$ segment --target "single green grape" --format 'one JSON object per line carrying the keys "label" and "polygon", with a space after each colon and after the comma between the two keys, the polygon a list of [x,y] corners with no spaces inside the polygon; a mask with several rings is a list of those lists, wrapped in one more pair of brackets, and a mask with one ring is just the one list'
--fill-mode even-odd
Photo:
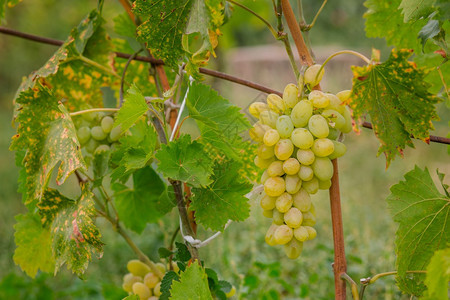
{"label": "single green grape", "polygon": [[272,157],[268,159],[263,159],[258,156],[256,156],[254,160],[254,164],[261,169],[265,169],[274,161],[274,157]]}
{"label": "single green grape", "polygon": [[271,197],[267,195],[265,195],[261,198],[260,205],[263,210],[271,210],[275,208],[275,203],[277,198],[275,197]]}
{"label": "single green grape", "polygon": [[302,223],[303,219],[303,215],[301,211],[295,207],[291,207],[284,215],[284,222],[291,228],[299,228]]}
{"label": "single green grape", "polygon": [[319,189],[323,190],[327,190],[331,187],[332,183],[331,180],[327,180],[323,181],[324,180],[319,180]]}
{"label": "single green grape", "polygon": [[110,147],[107,145],[103,144],[101,145],[100,145],[95,149],[94,154],[98,155],[99,154],[110,151]]}
{"label": "single green grape", "polygon": [[262,124],[270,126],[271,128],[275,128],[276,126],[276,122],[279,116],[280,115],[271,110],[261,111],[259,118]]}
{"label": "single green grape", "polygon": [[305,190],[307,192],[310,194],[316,194],[319,188],[319,183],[317,178],[315,176],[314,178],[308,181],[303,181],[302,186]]}
{"label": "single green grape", "polygon": [[313,115],[309,120],[308,124],[309,130],[315,137],[320,138],[325,138],[328,136],[329,132],[329,128],[327,120],[322,116],[320,115]]}
{"label": "single green grape", "polygon": [[257,153],[260,158],[265,159],[269,159],[273,157],[274,157],[274,146],[269,146],[271,147],[264,145],[266,144],[261,144],[258,148],[258,153]]}
{"label": "single green grape", "polygon": [[285,103],[281,97],[275,94],[269,94],[267,97],[267,103],[270,109],[274,112],[278,114],[281,114],[285,112],[286,107]]}
{"label": "single green grape", "polygon": [[321,65],[320,64],[316,64],[309,67],[306,70],[304,74],[304,80],[305,84],[308,84],[311,88],[314,87],[319,84],[323,77],[324,73],[323,67],[319,74],[319,71],[321,67]]}
{"label": "single green grape", "polygon": [[161,290],[161,282],[158,282],[154,288],[153,291],[154,296],[158,297],[162,295],[160,294],[162,294],[160,288]]}
{"label": "single green grape", "polygon": [[293,130],[294,130],[294,126],[292,122],[290,117],[286,115],[281,115],[277,120],[276,124],[276,128],[280,136],[280,137],[285,139],[290,137]]}
{"label": "single green grape", "polygon": [[273,223],[277,225],[281,225],[284,224],[284,214],[279,211],[276,209],[274,209],[272,219],[273,217]]}
{"label": "single green grape", "polygon": [[279,141],[280,137],[280,136],[279,132],[275,129],[268,129],[264,134],[263,139],[263,143],[267,146],[273,146]]}
{"label": "single green grape", "polygon": [[302,150],[304,149],[300,149],[297,151],[297,155],[296,155],[299,162],[303,165],[310,165],[314,162],[315,158],[315,154],[310,149]]}
{"label": "single green grape", "polygon": [[329,155],[329,158],[332,159],[338,158],[343,156],[346,152],[347,150],[346,145],[340,142],[336,141],[332,140],[334,141],[332,141],[334,145],[334,149],[333,153]]}
{"label": "single green grape", "polygon": [[285,174],[283,167],[283,162],[278,160],[272,162],[267,169],[267,173],[270,177],[281,176]]}
{"label": "single green grape", "polygon": [[303,213],[303,220],[302,225],[305,226],[314,226],[316,223],[316,216],[310,211]]}
{"label": "single green grape", "polygon": [[302,165],[298,173],[298,177],[299,176],[301,180],[306,181],[307,181],[311,180],[314,176],[314,172],[311,166],[303,165]]}
{"label": "single green grape", "polygon": [[297,240],[293,238],[290,242],[285,245],[284,246],[284,251],[287,257],[291,259],[295,259],[299,257],[302,252],[303,248],[303,243],[298,241]]}
{"label": "single green grape", "polygon": [[314,107],[319,108],[324,108],[328,106],[330,101],[328,97],[322,92],[318,90],[313,90],[308,96],[308,98],[312,103]]}
{"label": "single green grape", "polygon": [[286,175],[285,180],[286,191],[290,194],[294,194],[297,193],[300,189],[302,184],[302,180],[300,179],[298,175]]}
{"label": "single green grape", "polygon": [[316,157],[316,158],[313,164],[312,163],[312,168],[314,172],[314,175],[320,180],[326,181],[331,179],[333,175],[333,166],[331,160],[327,157]]}
{"label": "single green grape", "polygon": [[121,127],[120,125],[113,128],[112,129],[109,134],[109,137],[112,142],[118,141],[121,135]]}
{"label": "single green grape", "polygon": [[113,118],[109,116],[105,116],[101,121],[101,126],[104,132],[106,133],[110,133],[113,127],[114,121],[114,119]]}
{"label": "single green grape", "polygon": [[308,149],[313,145],[314,139],[310,131],[304,128],[297,128],[292,131],[291,138],[290,138],[293,144],[297,147],[304,150]]}
{"label": "single green grape", "polygon": [[339,130],[343,127],[345,126],[346,121],[344,117],[338,111],[331,109],[326,109],[320,114],[323,116],[329,120],[330,120],[330,122],[334,123],[334,128],[339,129]]}
{"label": "single green grape", "polygon": [[279,226],[273,223],[269,228],[266,233],[265,237],[265,241],[268,245],[273,246],[275,246],[277,244],[274,238],[274,234],[276,230],[278,227]]}
{"label": "single green grape", "polygon": [[277,197],[275,202],[275,206],[278,211],[282,213],[286,213],[292,207],[293,201],[293,196],[288,193],[285,192],[278,197]]}
{"label": "single green grape", "polygon": [[273,197],[277,197],[281,195],[285,190],[286,186],[285,184],[285,180],[281,177],[269,177],[264,184],[264,190],[266,194]]}
{"label": "single green grape", "polygon": [[288,226],[284,224],[277,227],[273,235],[275,240],[276,244],[281,245],[287,244],[288,242],[292,240],[293,236],[293,229]]}
{"label": "single green grape", "polygon": [[287,85],[286,86],[283,93],[283,99],[287,108],[292,108],[297,104],[298,100],[298,91],[299,93],[297,86],[294,84],[291,83]]}
{"label": "single green grape", "polygon": [[[144,278],[144,283],[148,288],[153,289],[160,281],[159,277],[154,274],[155,273],[150,272],[146,274]],[[162,273],[165,273],[165,269],[164,272]]]}
{"label": "single green grape", "polygon": [[312,204],[310,194],[303,188],[301,188],[297,193],[293,195],[293,206],[297,208],[302,212],[306,212],[310,211]]}
{"label": "single green grape", "polygon": [[313,106],[311,102],[307,100],[300,100],[294,107],[291,112],[290,116],[293,123],[295,127],[303,127],[307,125],[309,120],[313,113]]}
{"label": "single green grape", "polygon": [[308,231],[305,226],[301,226],[298,228],[294,229],[294,236],[298,241],[303,242],[309,239],[309,235]]}
{"label": "single green grape", "polygon": [[95,139],[90,139],[85,146],[85,148],[87,152],[92,154],[99,145],[98,141],[94,140]]}
{"label": "single green grape", "polygon": [[140,297],[140,299],[147,299],[152,296],[152,294],[150,290],[145,284],[140,282],[137,282],[133,284],[132,288],[132,292]]}
{"label": "single green grape", "polygon": [[85,126],[84,126],[82,127],[81,127],[77,130],[77,134],[80,144],[83,145],[88,142],[91,137],[91,130],[89,127]]}
{"label": "single green grape", "polygon": [[343,133],[347,133],[351,132],[353,127],[352,122],[352,118],[351,113],[348,107],[346,106],[344,110],[343,114],[342,114],[345,120],[345,124],[341,129],[341,130]]}
{"label": "single green grape", "polygon": [[283,162],[283,163],[282,167],[285,173],[289,175],[293,175],[297,174],[300,169],[300,165],[299,161],[295,158],[292,158],[292,157]]}
{"label": "single green grape", "polygon": [[269,218],[271,218],[269,219],[273,218],[273,211],[275,210],[271,209],[273,210],[263,210],[263,213],[262,213],[264,217]]}
{"label": "single green grape", "polygon": [[311,148],[314,154],[318,157],[325,157],[332,154],[334,150],[334,145],[333,141],[327,138],[319,138],[314,141],[314,142]]}
{"label": "single green grape", "polygon": [[261,112],[267,110],[269,110],[269,108],[267,104],[262,102],[253,102],[249,107],[249,111],[251,115],[257,118],[259,118]]}
{"label": "single green grape", "polygon": [[135,260],[131,260],[127,263],[127,267],[128,271],[134,275],[138,276],[143,277],[148,273],[150,272],[150,268],[144,263],[138,260],[134,259]]}
{"label": "single green grape", "polygon": [[305,226],[305,227],[308,232],[308,240],[312,240],[313,239],[317,236],[317,232],[313,227],[309,226]]}
{"label": "single green grape", "polygon": [[291,140],[289,139],[280,139],[275,146],[274,151],[275,155],[278,159],[283,161],[288,159],[292,154],[294,150],[294,146]]}
{"label": "single green grape", "polygon": [[100,141],[106,139],[108,135],[103,130],[101,126],[95,126],[91,128],[91,134],[92,138],[98,141]]}

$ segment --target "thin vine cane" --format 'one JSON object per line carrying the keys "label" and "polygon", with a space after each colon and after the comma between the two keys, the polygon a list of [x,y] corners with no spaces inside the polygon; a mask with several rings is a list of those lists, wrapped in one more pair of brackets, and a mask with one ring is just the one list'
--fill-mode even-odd
{"label": "thin vine cane", "polygon": [[[335,300],[346,300],[346,282],[340,277],[346,273],[347,266],[346,262],[343,229],[343,225],[341,209],[339,184],[338,167],[337,159],[332,160],[334,171],[333,176],[331,180],[332,184],[329,191],[330,195],[330,201],[333,232],[334,248],[334,262],[333,266],[335,281]],[[281,0],[283,13],[299,54],[300,60],[303,65],[311,66],[314,63],[302,36],[301,31],[291,6],[288,0]]]}

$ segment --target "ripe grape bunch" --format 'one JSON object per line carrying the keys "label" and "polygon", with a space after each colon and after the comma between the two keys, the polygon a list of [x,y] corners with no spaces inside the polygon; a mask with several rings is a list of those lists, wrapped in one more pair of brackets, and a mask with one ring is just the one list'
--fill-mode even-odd
{"label": "ripe grape bunch", "polygon": [[250,137],[260,144],[254,162],[260,168],[265,170],[261,178],[261,182],[264,186],[264,192],[260,204],[263,209],[263,215],[272,219],[272,224],[266,233],[265,240],[271,246],[284,245],[284,251],[289,258],[294,259],[301,254],[303,247],[303,242],[314,239],[318,233],[313,227],[316,222],[316,214],[310,195],[317,193],[319,189],[325,190],[330,188],[333,174],[333,165],[331,160],[343,156],[346,151],[346,146],[339,141],[343,133],[349,133],[352,129],[352,121],[350,109],[343,104],[350,97],[350,91],[346,90],[336,94],[326,93],[312,88],[319,84],[323,76],[323,70],[320,65],[313,65],[306,70],[304,76],[300,77],[298,87],[293,84],[289,84],[284,88],[283,97],[273,94],[268,95],[267,103],[255,102],[250,105],[249,112],[254,116],[259,119],[249,131]]}
{"label": "ripe grape bunch", "polygon": [[77,131],[78,139],[82,147],[82,151],[85,157],[103,152],[108,151],[113,147],[120,137],[121,131],[119,126],[113,128],[114,120],[112,115],[106,115],[102,112],[91,112],[80,115],[82,116],[74,121]]}
{"label": "ripe grape bunch", "polygon": [[[135,259],[128,261],[127,268],[130,273],[126,274],[123,278],[123,282],[122,287],[127,293],[138,295],[141,300],[154,300],[158,299],[161,294],[161,281],[159,277],[155,274],[151,272],[150,268],[144,263]],[[166,266],[162,263],[156,263],[156,267],[164,274],[166,271]],[[178,271],[178,266],[173,262],[173,267],[175,271]]]}

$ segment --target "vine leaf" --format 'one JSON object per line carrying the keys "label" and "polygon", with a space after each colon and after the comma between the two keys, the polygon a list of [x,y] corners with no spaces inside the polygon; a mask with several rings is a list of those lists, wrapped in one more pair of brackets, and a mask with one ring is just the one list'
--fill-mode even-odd
{"label": "vine leaf", "polygon": [[144,97],[136,85],[133,84],[128,90],[126,95],[122,106],[118,112],[113,126],[121,126],[121,131],[124,132],[130,128],[142,115],[148,111],[148,107],[146,101]]}
{"label": "vine leaf", "polygon": [[428,170],[423,170],[416,166],[415,169],[405,174],[405,180],[391,187],[391,193],[387,199],[389,208],[395,222],[400,223],[396,235],[396,247],[397,261],[396,263],[398,272],[397,281],[399,288],[406,293],[421,296],[425,288],[423,282],[425,274],[406,274],[406,270],[425,270],[434,252],[447,246],[450,242],[450,220],[448,220],[450,212],[450,198],[440,193],[434,184]]}
{"label": "vine leaf", "polygon": [[133,175],[133,187],[131,188],[125,185],[118,183],[114,183],[112,187],[114,192],[116,208],[120,218],[126,227],[140,234],[144,230],[147,223],[156,222],[158,219],[171,210],[174,204],[169,197],[164,197],[167,187],[157,173],[150,167],[146,167],[136,171]]}
{"label": "vine leaf", "polygon": [[141,119],[136,122],[135,125],[130,128],[130,135],[125,135],[120,138],[120,142],[117,150],[112,155],[112,162],[119,166],[112,172],[111,177],[113,181],[120,180],[125,182],[130,174],[137,169],[143,168],[153,157],[157,142],[157,135],[153,127]]}
{"label": "vine leaf", "polygon": [[66,262],[67,267],[79,276],[81,276],[87,268],[93,254],[97,253],[100,258],[103,253],[103,244],[100,239],[101,235],[94,223],[92,219],[95,213],[95,209],[93,199],[94,195],[89,189],[89,185],[81,184],[81,196],[76,200],[69,199],[60,194],[57,190],[48,189],[44,194],[42,201],[38,204],[39,212],[41,216],[41,221],[46,228],[50,228],[53,253],[56,263],[55,273]]}
{"label": "vine leaf", "polygon": [[406,60],[411,56],[412,52],[408,50],[393,50],[388,60],[382,64],[370,65],[362,67],[352,67],[353,73],[353,84],[352,97],[349,101],[355,119],[361,118],[367,112],[370,116],[374,128],[374,132],[380,141],[381,145],[377,153],[385,153],[387,167],[398,153],[403,154],[403,149],[407,146],[414,147],[410,135],[429,143],[429,130],[433,129],[432,120],[437,118],[434,104],[438,102],[438,98],[427,91],[429,86],[424,80],[425,74],[423,70],[416,68],[415,64]]}
{"label": "vine leaf", "polygon": [[[152,52],[155,56],[164,60],[166,64],[175,69],[181,60],[187,55],[189,60],[187,70],[195,75],[196,73],[196,66],[206,63],[217,44],[217,37],[220,32],[218,29],[224,22],[224,8],[220,1],[214,0],[136,0],[133,5],[133,12],[138,15],[142,16],[146,21],[137,28],[137,35],[139,40],[148,44]],[[196,39],[196,43],[191,43]]]}
{"label": "vine leaf", "polygon": [[425,283],[428,289],[426,293],[426,296],[420,299],[427,300],[448,300],[448,284],[450,281],[450,248],[447,248],[443,250],[436,251],[431,259],[429,264],[427,268],[427,274],[425,279]]}
{"label": "vine leaf", "polygon": [[11,150],[27,150],[23,163],[25,167],[27,175],[26,183],[27,189],[27,197],[26,204],[39,199],[46,187],[53,169],[60,163],[58,169],[57,184],[62,184],[72,172],[79,168],[85,169],[85,164],[80,149],[80,145],[77,139],[74,125],[68,113],[63,105],[58,103],[57,99],[47,87],[38,83],[35,87],[20,94],[17,103],[20,107],[20,112],[15,120],[19,123],[16,135],[12,138]]}
{"label": "vine leaf", "polygon": [[197,82],[193,82],[188,93],[186,104],[189,110],[189,114],[196,122],[200,130],[202,136],[202,140],[210,144],[224,153],[231,158],[237,161],[241,160],[240,150],[244,144],[239,134],[247,130],[250,126],[244,115],[240,112],[240,108],[232,104],[208,86]]}
{"label": "vine leaf", "polygon": [[26,272],[29,277],[35,277],[39,268],[42,272],[52,272],[56,266],[52,254],[51,234],[49,229],[42,226],[39,216],[31,214],[25,215],[17,215],[16,218],[17,222],[14,226],[15,232],[14,236],[17,247],[13,257],[15,263],[20,266],[22,270]]}
{"label": "vine leaf", "polygon": [[185,271],[181,273],[179,281],[173,280],[171,288],[171,300],[192,299],[212,300],[213,299],[210,292],[208,284],[208,279],[204,269],[198,264],[198,261],[194,261],[192,264],[187,267]]}
{"label": "vine leaf", "polygon": [[[102,107],[103,96],[100,88],[107,84],[111,84],[113,79],[111,75],[114,71],[112,67],[114,62],[114,52],[112,52],[112,45],[109,37],[103,27],[104,21],[97,10],[93,10],[80,23],[77,27],[73,28],[70,35],[65,42],[45,64],[37,71],[31,74],[22,84],[18,91],[23,91],[34,86],[36,82],[44,79],[51,88],[56,97],[65,100],[65,106],[71,111],[83,109],[91,107]],[[86,58],[94,63],[88,64],[80,59]]]}
{"label": "vine leaf", "polygon": [[233,161],[216,163],[214,170],[213,183],[209,186],[205,188],[192,188],[193,195],[190,209],[195,211],[195,217],[197,222],[212,230],[223,231],[226,223],[230,220],[237,221],[242,221],[248,218],[250,210],[248,199],[243,196],[251,190],[252,185],[240,178],[239,171],[240,166]]}
{"label": "vine leaf", "polygon": [[158,171],[162,173],[165,177],[175,180],[179,180],[195,187],[205,186],[209,185],[212,181],[210,177],[212,173],[213,162],[212,161],[204,150],[202,144],[196,141],[191,141],[190,135],[184,135],[174,141],[170,142],[166,145],[162,145],[160,150],[156,153],[155,157],[159,160],[158,167]]}
{"label": "vine leaf", "polygon": [[401,9],[404,16],[404,22],[415,21],[419,20],[420,18],[427,17],[434,10],[433,5],[436,0],[402,0],[401,5],[400,3],[399,9]]}
{"label": "vine leaf", "polygon": [[414,22],[405,23],[401,10],[397,9],[403,0],[367,0],[364,4],[369,10],[363,15],[366,19],[365,28],[366,26],[366,36],[374,38],[386,38],[388,44],[393,45],[398,48],[403,48],[414,49],[417,53],[420,49],[420,43],[417,38],[417,34],[426,23],[426,20],[418,20]]}

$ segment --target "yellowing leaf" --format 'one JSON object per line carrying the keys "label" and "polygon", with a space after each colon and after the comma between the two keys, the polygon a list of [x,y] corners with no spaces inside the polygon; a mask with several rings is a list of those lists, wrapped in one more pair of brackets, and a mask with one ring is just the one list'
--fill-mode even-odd
{"label": "yellowing leaf", "polygon": [[434,104],[438,102],[437,98],[427,91],[429,85],[424,82],[425,73],[420,69],[416,68],[415,64],[406,60],[413,54],[408,50],[393,50],[389,59],[381,64],[374,64],[362,67],[353,67],[353,84],[352,97],[349,104],[353,110],[354,119],[362,118],[365,114],[369,114],[374,127],[374,132],[377,136],[381,144],[378,154],[384,152],[386,156],[387,167],[399,152],[401,154],[406,145],[413,147],[411,135],[428,143],[429,137],[429,131],[433,129],[432,120],[437,118]]}
{"label": "yellowing leaf", "polygon": [[63,105],[59,104],[57,99],[47,87],[37,83],[35,87],[20,94],[17,103],[20,107],[20,112],[15,121],[19,123],[16,135],[12,138],[11,150],[27,150],[23,163],[27,174],[26,184],[27,188],[27,203],[40,198],[48,183],[51,174],[54,168],[60,163],[58,170],[57,183],[62,184],[72,172],[79,168],[86,168],[80,150],[80,145],[77,139],[74,125],[69,115]]}

